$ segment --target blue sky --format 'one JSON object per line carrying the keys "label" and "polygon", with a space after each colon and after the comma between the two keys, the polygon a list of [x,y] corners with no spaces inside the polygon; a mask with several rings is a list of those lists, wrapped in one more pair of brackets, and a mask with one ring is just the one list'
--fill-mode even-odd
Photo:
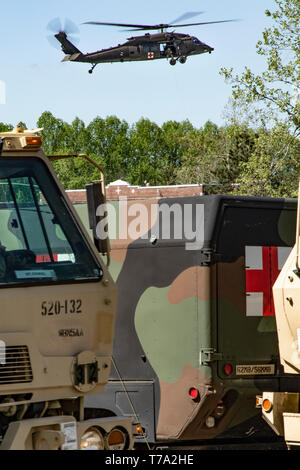
{"label": "blue sky", "polygon": [[[264,70],[264,59],[257,55],[255,46],[263,31],[272,22],[264,14],[265,9],[275,10],[275,2],[271,0],[212,0],[208,2],[197,0],[152,0],[148,2],[141,0],[113,0],[109,2],[101,0],[53,0],[47,2],[38,0],[6,2],[1,9],[1,51],[0,84],[5,83],[6,104],[0,104],[0,122],[15,124],[21,120],[26,122],[28,127],[34,127],[38,118],[43,111],[50,110],[55,116],[70,122],[77,116],[87,124],[97,116],[115,115],[131,124],[143,117],[148,118],[160,125],[167,120],[181,121],[188,119],[198,128],[209,119],[219,125],[224,123],[223,112],[231,93],[231,88],[219,74],[221,67],[233,67],[236,72],[241,72],[246,65],[254,71]],[[99,64],[92,75],[88,74],[89,64],[61,63],[64,53],[50,46],[47,40],[47,23],[55,17],[71,19],[80,28],[80,41],[78,48],[85,53],[116,45],[135,33],[125,32],[116,27],[80,25],[85,21],[96,21],[150,24],[168,23],[187,11],[205,11],[201,16],[192,18],[191,22],[241,18],[240,22],[190,27],[178,30],[195,36],[215,49],[213,53],[188,58],[186,64],[177,64],[173,67],[165,60],[149,62]]]}

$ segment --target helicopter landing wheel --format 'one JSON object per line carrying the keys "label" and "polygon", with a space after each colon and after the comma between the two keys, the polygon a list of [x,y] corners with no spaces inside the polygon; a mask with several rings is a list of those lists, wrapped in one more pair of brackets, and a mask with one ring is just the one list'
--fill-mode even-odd
{"label": "helicopter landing wheel", "polygon": [[185,56],[181,56],[179,59],[179,61],[182,65],[183,64],[186,62],[186,57]]}
{"label": "helicopter landing wheel", "polygon": [[97,64],[93,64],[93,66],[91,68],[91,70],[90,68],[88,72],[91,74],[92,74],[94,69]]}
{"label": "helicopter landing wheel", "polygon": [[172,60],[171,58],[169,62],[170,64],[170,65],[174,66],[176,63],[176,59],[172,58]]}

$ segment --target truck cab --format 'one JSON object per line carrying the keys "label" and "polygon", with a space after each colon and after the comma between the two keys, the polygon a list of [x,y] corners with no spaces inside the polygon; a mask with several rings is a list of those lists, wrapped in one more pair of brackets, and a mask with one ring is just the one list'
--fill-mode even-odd
{"label": "truck cab", "polygon": [[132,421],[114,416],[102,418],[100,412],[93,420],[85,420],[83,408],[83,398],[86,394],[102,393],[109,376],[114,328],[116,301],[116,287],[103,260],[100,256],[67,198],[48,157],[43,153],[41,137],[36,134],[42,129],[28,131],[17,127],[12,132],[0,133],[0,300],[1,310],[0,333],[0,428],[1,440],[0,449],[76,449],[80,448],[119,449],[132,448]]}

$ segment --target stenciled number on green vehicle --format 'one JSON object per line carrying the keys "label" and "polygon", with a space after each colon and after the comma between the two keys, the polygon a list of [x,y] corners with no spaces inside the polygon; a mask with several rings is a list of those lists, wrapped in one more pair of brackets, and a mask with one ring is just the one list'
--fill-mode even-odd
{"label": "stenciled number on green vehicle", "polygon": [[58,300],[50,301],[43,301],[41,304],[41,313],[43,316],[52,315],[58,315],[62,313],[69,314],[78,313],[82,313],[82,299],[66,299],[62,301]]}

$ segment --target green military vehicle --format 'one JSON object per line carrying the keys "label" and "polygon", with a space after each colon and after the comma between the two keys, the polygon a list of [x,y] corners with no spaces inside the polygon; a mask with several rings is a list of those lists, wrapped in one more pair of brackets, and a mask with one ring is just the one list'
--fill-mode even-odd
{"label": "green military vehicle", "polygon": [[[114,360],[109,381],[103,394],[85,397],[85,406],[92,415],[97,409],[106,409],[108,414],[122,414],[141,423],[144,435],[137,438],[137,444],[147,442],[150,447],[164,447],[213,443],[260,442],[271,442],[275,435],[262,419],[254,399],[261,390],[280,390],[282,375],[279,357],[272,291],[272,286],[292,246],[296,220],[296,200],[214,195],[164,199],[114,200],[108,207],[112,243],[110,270],[118,286],[118,303],[113,356]],[[74,204],[87,228],[89,223],[85,204]],[[94,230],[94,236],[101,236],[101,221]]]}
{"label": "green military vehicle", "polygon": [[0,333],[0,449],[34,450],[45,449],[131,449],[133,445],[132,419],[121,417],[99,417],[87,420],[84,414],[84,396],[90,393],[102,393],[109,376],[116,305],[116,287],[103,260],[94,246],[61,186],[49,160],[41,148],[41,138],[33,131],[16,128],[13,132],[0,133],[0,298],[1,310]]}

